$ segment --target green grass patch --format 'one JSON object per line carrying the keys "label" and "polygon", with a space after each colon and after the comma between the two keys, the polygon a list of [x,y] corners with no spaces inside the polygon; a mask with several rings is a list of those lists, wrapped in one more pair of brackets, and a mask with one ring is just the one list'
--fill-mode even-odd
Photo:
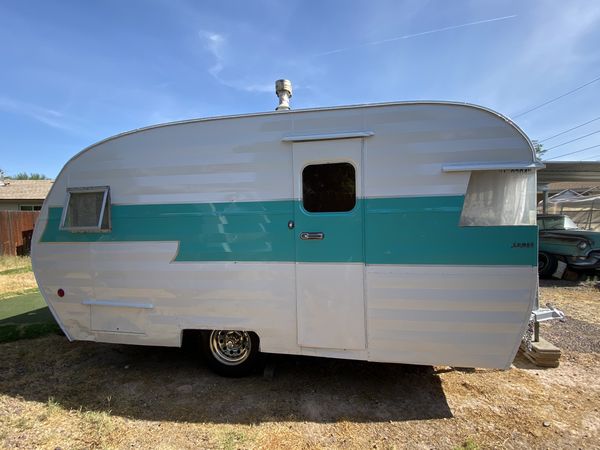
{"label": "green grass patch", "polygon": [[474,438],[467,438],[463,443],[463,444],[455,448],[454,450],[479,450],[480,448],[478,444],[472,439]]}
{"label": "green grass patch", "polygon": [[53,333],[58,333],[61,331],[59,326],[56,324],[44,324],[10,325],[0,326],[0,342],[9,342],[24,339],[31,339],[47,335]]}
{"label": "green grass patch", "polygon": [[31,293],[12,297],[4,300],[0,304],[0,342],[12,341],[37,337],[51,333],[61,331],[53,317],[40,293],[36,291]]}
{"label": "green grass patch", "polygon": [[225,450],[234,450],[241,447],[244,447],[247,440],[246,436],[243,432],[239,431],[228,431],[222,436],[221,441],[221,447]]}

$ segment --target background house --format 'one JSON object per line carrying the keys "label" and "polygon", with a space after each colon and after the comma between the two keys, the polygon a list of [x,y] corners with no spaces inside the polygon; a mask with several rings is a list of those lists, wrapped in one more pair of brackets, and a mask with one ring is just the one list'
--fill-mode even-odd
{"label": "background house", "polygon": [[5,179],[0,181],[0,211],[12,210],[15,211],[39,211],[49,191],[52,186],[53,180],[19,180]]}
{"label": "background house", "polygon": [[53,182],[52,180],[16,180],[0,178],[0,255],[29,255],[32,234],[40,210]]}

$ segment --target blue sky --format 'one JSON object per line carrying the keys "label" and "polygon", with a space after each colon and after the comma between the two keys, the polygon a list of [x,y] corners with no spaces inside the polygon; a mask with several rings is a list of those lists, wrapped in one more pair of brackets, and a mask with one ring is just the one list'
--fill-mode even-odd
{"label": "blue sky", "polygon": [[[511,117],[533,139],[542,140],[600,116],[600,80],[537,110],[518,116],[522,112],[600,77],[600,1],[382,1],[376,0],[336,1],[212,1],[172,0],[37,1],[3,0],[0,4],[0,166],[8,175],[22,171],[42,173],[54,178],[69,157],[94,142],[123,131],[161,122],[199,117],[267,111],[275,108],[274,79],[290,78],[295,86],[292,108],[300,108],[402,100],[452,100],[481,104]],[[549,159],[600,160],[600,132],[581,139],[576,138],[600,130],[600,119],[544,142]]]}

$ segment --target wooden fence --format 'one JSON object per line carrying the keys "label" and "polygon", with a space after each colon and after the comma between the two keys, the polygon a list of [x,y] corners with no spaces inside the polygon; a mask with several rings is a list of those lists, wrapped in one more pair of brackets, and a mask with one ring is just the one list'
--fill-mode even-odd
{"label": "wooden fence", "polygon": [[17,255],[22,256],[30,253],[33,230],[37,219],[39,215],[39,211],[0,211],[0,255]]}

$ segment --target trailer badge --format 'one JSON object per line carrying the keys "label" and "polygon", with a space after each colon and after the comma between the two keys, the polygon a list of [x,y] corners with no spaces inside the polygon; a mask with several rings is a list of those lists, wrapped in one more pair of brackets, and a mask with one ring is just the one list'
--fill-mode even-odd
{"label": "trailer badge", "polygon": [[534,243],[532,242],[513,242],[511,248],[532,248],[534,247]]}

